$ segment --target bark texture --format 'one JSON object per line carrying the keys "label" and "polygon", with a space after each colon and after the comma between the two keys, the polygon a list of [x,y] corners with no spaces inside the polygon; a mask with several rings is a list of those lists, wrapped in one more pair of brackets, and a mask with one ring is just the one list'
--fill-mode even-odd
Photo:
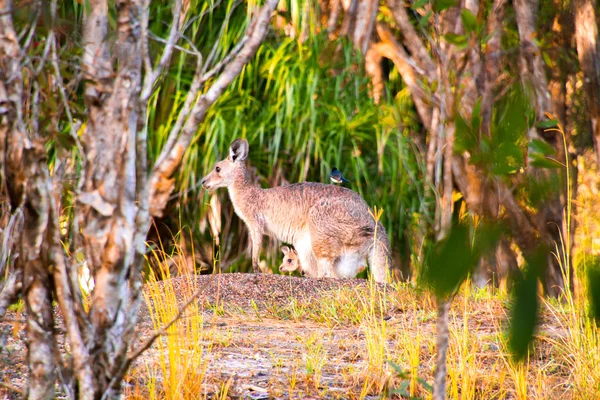
{"label": "bark texture", "polygon": [[[199,52],[195,78],[188,98],[161,158],[151,169],[147,159],[147,103],[169,63],[174,49],[180,39],[185,13],[182,1],[174,1],[172,24],[162,52],[153,63],[150,57],[147,5],[141,0],[116,0],[116,27],[109,27],[109,1],[92,0],[87,3],[83,26],[82,72],[85,77],[84,94],[87,117],[81,140],[76,130],[61,72],[57,36],[53,28],[57,13],[57,1],[49,4],[49,31],[44,43],[44,55],[40,62],[33,61],[20,45],[12,23],[11,3],[7,0],[0,0],[0,152],[3,180],[7,185],[11,209],[8,231],[21,238],[13,250],[5,239],[2,244],[2,259],[7,260],[9,251],[16,250],[11,257],[17,261],[0,287],[0,316],[4,315],[7,306],[20,294],[24,297],[27,309],[27,331],[30,374],[27,397],[38,399],[53,398],[58,368],[65,364],[56,350],[52,301],[56,299],[63,316],[71,353],[73,382],[62,382],[68,393],[82,399],[116,398],[120,396],[122,379],[142,348],[128,356],[141,301],[142,270],[145,263],[146,237],[150,223],[150,204],[159,214],[167,202],[158,198],[156,187],[149,186],[149,171],[168,174],[169,183],[206,112],[256,52],[268,30],[268,24],[277,1],[269,0],[250,22],[247,33],[229,55],[216,63],[214,50],[205,59]],[[82,252],[95,282],[89,312],[85,311],[77,277],[78,259],[64,251],[61,229],[63,161],[58,155],[53,173],[49,170],[46,154],[47,137],[41,134],[37,104],[39,93],[35,77],[44,71],[45,63],[61,97],[64,116],[84,170],[76,183],[73,225],[73,253]],[[202,84],[213,80],[211,87],[201,96]],[[32,8],[41,7],[41,2],[34,2]],[[36,27],[34,23],[30,29],[32,38]],[[34,81],[24,89],[23,82]]]}
{"label": "bark texture", "polygon": [[598,163],[600,163],[600,46],[597,21],[596,8],[592,0],[575,0],[573,4],[575,16],[575,32],[577,52],[581,69],[583,73],[584,88],[586,95],[588,108],[590,113],[594,143]]}

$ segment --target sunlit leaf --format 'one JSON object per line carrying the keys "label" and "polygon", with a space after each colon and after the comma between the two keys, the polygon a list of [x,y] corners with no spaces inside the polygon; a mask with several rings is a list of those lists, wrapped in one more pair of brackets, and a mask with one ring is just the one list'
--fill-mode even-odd
{"label": "sunlit leaf", "polygon": [[544,155],[552,155],[556,154],[556,151],[554,147],[547,142],[543,140],[537,139],[532,139],[529,144],[529,149],[531,153],[538,153]]}
{"label": "sunlit leaf", "polygon": [[431,1],[429,0],[417,0],[411,5],[411,9],[416,10],[423,7],[429,3]]}
{"label": "sunlit leaf", "polygon": [[439,13],[451,7],[455,7],[457,3],[456,0],[434,0],[433,3],[433,8],[435,12]]}
{"label": "sunlit leaf", "polygon": [[444,35],[444,39],[448,42],[455,45],[459,46],[463,46],[467,44],[468,40],[466,36],[464,35],[460,35],[452,33],[447,33],[449,34]]}
{"label": "sunlit leaf", "polygon": [[551,120],[544,120],[537,123],[536,126],[537,127],[541,129],[557,128],[558,121],[553,119]]}
{"label": "sunlit leaf", "polygon": [[541,53],[545,64],[550,68],[554,68],[555,66],[553,61],[550,57],[548,53],[544,51],[542,51]]}
{"label": "sunlit leaf", "polygon": [[461,10],[461,19],[466,32],[469,33],[475,32],[477,28],[477,19],[475,15],[473,15],[471,11],[465,8]]}
{"label": "sunlit leaf", "polygon": [[562,164],[556,160],[551,158],[549,158],[542,156],[534,156],[529,163],[529,165],[534,166],[532,167],[551,169],[562,167]]}
{"label": "sunlit leaf", "polygon": [[471,233],[472,229],[469,224],[461,223],[453,226],[447,238],[436,244],[426,260],[425,279],[439,298],[444,298],[453,293],[476,266],[481,256],[486,250],[494,247],[499,235],[496,231],[486,228],[477,233],[472,238]]}
{"label": "sunlit leaf", "polygon": [[428,24],[430,19],[433,14],[433,11],[429,10],[422,18],[419,19],[419,25],[422,29],[423,28]]}
{"label": "sunlit leaf", "polygon": [[591,317],[595,319],[600,324],[600,259],[597,255],[593,260],[593,264],[587,267],[587,272],[588,288],[590,304],[590,313]]}

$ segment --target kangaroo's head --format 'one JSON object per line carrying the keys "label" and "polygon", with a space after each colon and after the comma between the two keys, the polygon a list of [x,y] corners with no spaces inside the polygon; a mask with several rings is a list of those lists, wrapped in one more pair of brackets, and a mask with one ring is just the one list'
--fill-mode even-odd
{"label": "kangaroo's head", "polygon": [[287,246],[281,246],[281,250],[284,254],[283,262],[278,269],[282,272],[292,272],[296,270],[300,269],[300,263],[296,249],[291,249]]}
{"label": "kangaroo's head", "polygon": [[216,163],[213,169],[208,175],[203,178],[201,182],[204,188],[208,190],[214,190],[223,187],[228,187],[234,183],[237,179],[244,178],[247,173],[247,170],[244,162],[247,157],[249,150],[249,146],[246,139],[236,139],[231,143],[228,157],[225,159]]}

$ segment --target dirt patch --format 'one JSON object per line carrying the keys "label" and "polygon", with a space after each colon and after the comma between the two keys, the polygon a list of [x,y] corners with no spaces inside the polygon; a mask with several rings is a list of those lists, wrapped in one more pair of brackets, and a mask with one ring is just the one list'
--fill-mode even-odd
{"label": "dirt patch", "polygon": [[[276,398],[363,398],[376,397],[389,388],[401,389],[418,396],[428,395],[418,379],[431,382],[435,352],[435,306],[430,296],[407,286],[378,285],[359,279],[312,279],[278,275],[222,274],[188,278],[180,277],[146,286],[146,296],[156,302],[150,309],[142,307],[134,349],[162,324],[156,315],[171,294],[180,305],[198,290],[200,294],[182,320],[169,335],[160,339],[136,361],[124,389],[128,398],[164,397],[174,393],[182,393],[182,398],[244,398],[253,399]],[[458,295],[453,305],[450,321],[449,390],[468,393],[469,398],[517,398],[517,374],[505,355],[503,334],[507,311],[505,299],[474,291],[467,296]],[[556,340],[564,334],[556,322],[545,313],[538,343],[524,374],[528,398],[572,398],[569,367],[558,361]],[[24,387],[27,373],[23,318],[12,311],[0,325],[0,380],[17,389]],[[0,386],[0,398],[18,398],[18,393]],[[398,374],[387,361],[398,364],[404,373]]]}

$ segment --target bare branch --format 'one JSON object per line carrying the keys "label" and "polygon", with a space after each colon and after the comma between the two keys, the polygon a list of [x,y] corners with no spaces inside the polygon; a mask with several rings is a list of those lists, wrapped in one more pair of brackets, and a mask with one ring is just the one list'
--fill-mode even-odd
{"label": "bare branch", "polygon": [[2,320],[9,306],[14,303],[17,299],[22,290],[22,269],[17,269],[9,274],[7,279],[3,283],[0,289],[0,320]]}
{"label": "bare branch", "polygon": [[[206,59],[205,64],[202,70],[202,74],[204,75],[207,69],[212,63],[220,44],[222,38],[225,31],[228,26],[228,23],[233,12],[241,2],[240,0],[237,0],[231,7],[226,16],[222,24],[218,35],[209,54],[209,55]],[[234,48],[230,53],[231,54],[236,55],[239,51],[247,39],[247,34]],[[205,82],[208,79],[204,79]],[[212,69],[215,70],[215,68]]]}
{"label": "bare branch", "polygon": [[26,54],[32,42],[37,26],[37,24],[41,15],[41,0],[35,0],[31,7],[35,10],[35,13],[28,33],[25,41],[21,47],[23,54]]}
{"label": "bare branch", "polygon": [[198,57],[194,77],[187,96],[181,111],[179,113],[178,117],[169,134],[168,139],[159,157],[156,162],[156,166],[160,164],[165,160],[163,158],[169,154],[176,141],[183,126],[189,115],[193,102],[197,99],[202,83],[201,68],[202,70],[202,59]]}
{"label": "bare branch", "polygon": [[[142,50],[144,53],[144,61],[146,70],[146,74],[143,85],[140,101],[145,102],[148,100],[152,92],[153,87],[156,81],[161,75],[163,70],[170,60],[176,42],[179,34],[179,26],[182,9],[182,0],[175,0],[175,5],[173,13],[173,18],[169,34],[167,39],[167,43],[164,49],[161,57],[155,69],[148,69],[149,65],[149,59],[147,45],[147,12],[142,12],[142,21],[145,20],[146,28],[141,31],[146,33],[146,35],[142,35]],[[142,26],[144,26],[144,22],[142,22]]]}
{"label": "bare branch", "polygon": [[[173,45],[173,48],[189,55],[195,56],[199,58],[203,58],[201,54],[196,48],[191,41],[187,42],[191,45],[192,49],[190,50],[176,44]],[[165,44],[169,43],[168,42],[167,40],[158,36],[151,32],[149,32],[149,36],[152,40]],[[179,35],[183,38],[185,39],[187,38],[183,35]]]}
{"label": "bare branch", "polygon": [[418,64],[422,67],[426,74],[431,78],[435,75],[435,66],[421,39],[414,28],[411,22],[404,6],[399,0],[387,0],[386,2],[397,24],[401,31],[404,38],[404,43],[409,50],[412,56],[416,59]]}
{"label": "bare branch", "polygon": [[79,390],[82,398],[92,398],[94,392],[89,353],[84,341],[85,333],[81,331],[81,327],[76,316],[72,293],[66,266],[65,257],[60,240],[59,219],[59,215],[52,192],[51,181],[48,176],[46,189],[49,202],[48,238],[52,241],[49,245],[50,255],[54,266],[53,273],[57,300],[64,318],[65,327],[68,333],[68,338],[73,355],[75,373],[78,379]]}
{"label": "bare branch", "polygon": [[26,392],[22,389],[10,384],[11,383],[0,381],[0,386],[4,387],[18,394],[23,397],[25,397]]}
{"label": "bare branch", "polygon": [[382,41],[375,46],[384,57],[392,60],[412,94],[418,114],[427,130],[431,129],[432,119],[432,107],[429,103],[434,102],[427,95],[418,83],[417,73],[425,73],[421,70],[415,70],[416,65],[389,31],[383,24],[377,23],[377,32]]}
{"label": "bare branch", "polygon": [[0,254],[0,276],[4,275],[5,268],[8,264],[9,256],[15,240],[19,238],[23,222],[23,214],[22,207],[18,207],[11,215],[8,223],[3,233],[2,247]]}
{"label": "bare branch", "polygon": [[123,371],[127,371],[132,362],[140,356],[145,351],[150,348],[156,339],[167,334],[168,329],[182,317],[185,311],[208,286],[215,279],[216,275],[212,275],[214,276],[206,282],[194,292],[190,298],[181,306],[178,308],[178,312],[170,321],[157,331],[156,331],[135,351],[127,358],[127,360],[122,369]]}
{"label": "bare branch", "polygon": [[268,30],[268,26],[271,15],[279,0],[267,0],[258,13],[257,17],[248,28],[246,33],[247,41],[241,50],[225,67],[223,71],[204,95],[198,97],[192,110],[191,117],[187,119],[182,131],[177,140],[172,147],[163,149],[154,168],[150,182],[150,197],[152,201],[150,208],[151,215],[161,215],[173,187],[172,176],[180,164],[184,154],[200,124],[204,119],[207,110],[214,103],[227,87],[239,74],[244,66],[249,62],[264,39]]}
{"label": "bare branch", "polygon": [[[223,69],[224,66],[230,63],[233,58],[239,53],[248,40],[248,37],[243,37],[240,41],[230,52],[225,58],[218,63],[209,71],[202,75],[201,82],[203,83],[207,81]],[[208,59],[205,67],[209,63]]]}
{"label": "bare branch", "polygon": [[211,6],[202,12],[198,15],[189,19],[189,20],[184,26],[181,30],[183,32],[187,31],[191,25],[193,23],[197,20],[201,19],[202,18],[206,15],[210,13],[217,8],[221,4],[223,0],[218,0],[213,2]]}
{"label": "bare branch", "polygon": [[586,94],[588,108],[590,113],[592,126],[592,133],[596,152],[597,162],[600,163],[600,37],[598,33],[598,27],[596,10],[594,6],[594,2],[590,0],[575,0],[573,4],[575,12],[575,32],[578,56],[580,67],[584,77],[583,82],[584,90]]}
{"label": "bare branch", "polygon": [[[149,45],[148,41],[149,33],[149,12],[143,12],[140,20],[141,38],[141,48],[143,61],[144,65],[144,69],[148,75],[152,70],[152,64],[149,53]],[[150,5],[150,0],[143,0],[143,5],[144,9],[148,10]]]}

